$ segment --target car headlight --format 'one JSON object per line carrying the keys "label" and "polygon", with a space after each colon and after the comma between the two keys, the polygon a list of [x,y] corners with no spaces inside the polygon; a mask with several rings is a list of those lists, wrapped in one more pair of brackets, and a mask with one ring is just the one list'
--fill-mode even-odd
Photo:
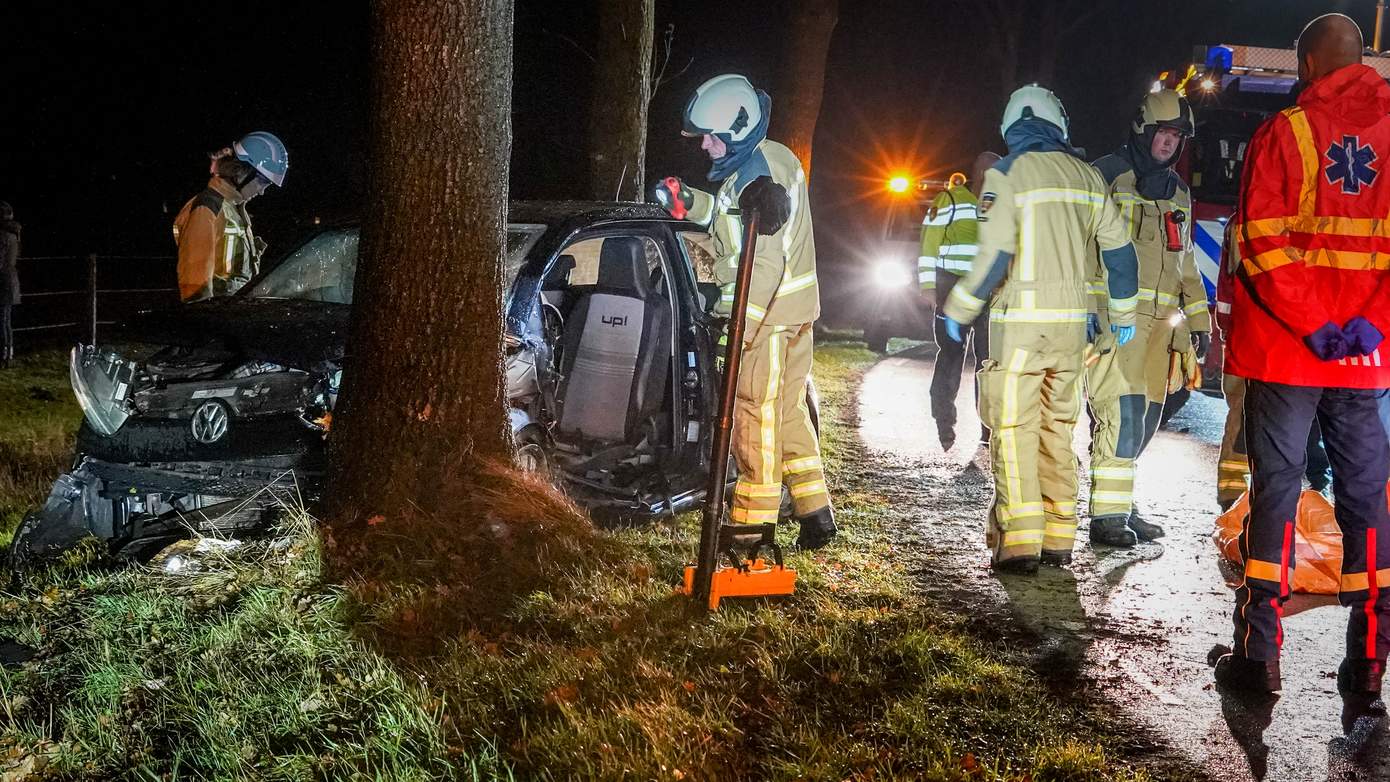
{"label": "car headlight", "polygon": [[892,290],[904,287],[912,283],[912,275],[902,262],[890,260],[881,260],[875,265],[873,273],[876,286],[885,290]]}

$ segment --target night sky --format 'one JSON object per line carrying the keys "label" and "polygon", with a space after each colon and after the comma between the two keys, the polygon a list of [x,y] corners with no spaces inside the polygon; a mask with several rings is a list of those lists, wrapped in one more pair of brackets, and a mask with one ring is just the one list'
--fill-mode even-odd
{"label": "night sky", "polygon": [[[87,4],[6,0],[0,8],[0,197],[14,203],[30,255],[88,252],[172,254],[172,216],[207,179],[207,155],[249,129],[271,129],[289,144],[292,164],[285,189],[262,196],[251,208],[260,233],[283,249],[317,217],[330,219],[354,213],[364,188],[368,4],[361,2],[118,3]],[[812,192],[822,264],[843,264],[862,251],[863,226],[872,225],[882,175],[897,167],[928,175],[963,167],[983,147],[1002,151],[996,125],[1006,91],[992,60],[998,54],[967,0],[841,0],[840,22],[831,45],[824,105],[816,138]],[[1375,1],[1245,0],[1170,0],[1150,7],[1128,0],[1099,0],[1102,9],[1065,42],[1054,87],[1071,111],[1074,141],[1097,157],[1120,142],[1135,105],[1156,72],[1187,60],[1194,45],[1226,42],[1288,46],[1309,17],[1335,9],[1351,14],[1371,36]],[[578,193],[590,65],[585,52],[594,29],[592,3],[519,0],[516,12],[512,196],[519,198],[564,197]],[[692,88],[711,75],[738,69],[763,86],[771,84],[787,1],[657,0],[657,30],[675,25],[670,71],[688,70],[662,87],[652,103],[648,176],[676,172],[701,185],[708,166],[694,141],[678,136],[681,109]]]}

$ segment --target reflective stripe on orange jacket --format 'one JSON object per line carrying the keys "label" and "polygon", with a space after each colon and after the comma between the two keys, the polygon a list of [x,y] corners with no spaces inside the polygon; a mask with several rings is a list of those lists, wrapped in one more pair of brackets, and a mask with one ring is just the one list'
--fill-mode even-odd
{"label": "reflective stripe on orange jacket", "polygon": [[1364,316],[1384,334],[1390,337],[1390,177],[1381,174],[1390,152],[1390,86],[1371,68],[1355,63],[1314,81],[1301,95],[1297,105],[1274,116],[1257,131],[1247,153],[1236,230],[1241,255],[1235,285],[1226,369],[1240,377],[1293,385],[1357,388],[1390,387],[1390,341],[1370,356],[1322,362],[1302,340],[1328,322],[1342,326],[1353,317]]}

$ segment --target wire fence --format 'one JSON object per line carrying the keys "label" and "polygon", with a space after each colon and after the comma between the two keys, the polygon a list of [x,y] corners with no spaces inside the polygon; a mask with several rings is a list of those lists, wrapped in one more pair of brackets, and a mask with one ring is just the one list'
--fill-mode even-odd
{"label": "wire fence", "polygon": [[175,304],[179,301],[176,279],[176,258],[172,256],[144,256],[87,254],[76,256],[26,256],[19,260],[22,293],[20,303],[13,311],[14,329],[17,335],[48,338],[71,337],[88,344],[96,344],[100,327],[112,325],[141,311]]}

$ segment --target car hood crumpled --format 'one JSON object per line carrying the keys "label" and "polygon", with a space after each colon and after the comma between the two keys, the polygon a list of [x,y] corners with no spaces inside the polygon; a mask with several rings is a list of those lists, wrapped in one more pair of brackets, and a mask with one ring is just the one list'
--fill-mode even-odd
{"label": "car hood crumpled", "polygon": [[312,372],[320,371],[341,363],[345,350],[350,305],[293,299],[269,299],[242,297],[225,297],[190,303],[173,308],[143,313],[120,326],[120,337],[152,344],[198,347],[216,342],[251,359],[266,361]]}

